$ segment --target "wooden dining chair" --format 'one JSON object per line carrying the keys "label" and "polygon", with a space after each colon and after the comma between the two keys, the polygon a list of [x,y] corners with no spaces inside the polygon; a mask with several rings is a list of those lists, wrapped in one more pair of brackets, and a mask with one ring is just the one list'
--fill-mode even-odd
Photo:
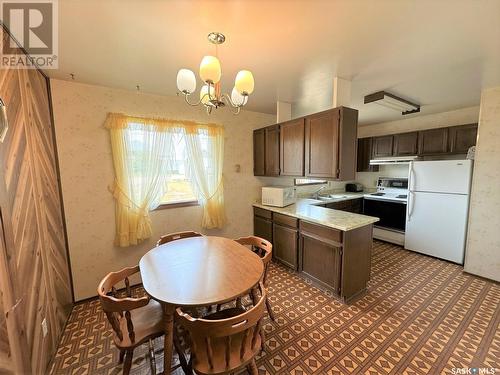
{"label": "wooden dining chair", "polygon": [[[144,343],[149,341],[149,352],[152,373],[156,375],[156,367],[152,340],[164,334],[163,314],[161,305],[147,296],[136,298],[132,297],[129,278],[130,276],[139,272],[139,266],[134,266],[110,273],[101,281],[98,287],[98,293],[102,308],[114,332],[113,339],[115,344],[120,351],[120,363],[124,362],[123,369],[123,375],[129,374],[131,368],[134,349]],[[182,367],[187,368],[187,363],[177,339],[174,337],[174,345],[179,357]],[[117,286],[123,282],[125,291],[118,291]]]}
{"label": "wooden dining chair", "polygon": [[[235,239],[235,241],[245,246],[249,246],[252,251],[261,257],[264,264],[263,284],[267,287],[267,282],[269,266],[272,258],[272,244],[268,241],[262,238],[255,236],[248,236]],[[269,316],[272,321],[275,321],[275,317],[270,303],[266,297],[266,306]]]}
{"label": "wooden dining chair", "polygon": [[159,240],[157,242],[156,246],[159,246],[172,241],[180,239],[194,237],[199,237],[204,235],[194,231],[185,231],[183,232],[178,232],[165,235],[161,236]]}
{"label": "wooden dining chair", "polygon": [[[180,323],[188,333],[188,340],[191,351],[190,364],[196,373],[205,375],[220,374],[227,374],[246,367],[251,375],[257,375],[258,371],[255,362],[256,355],[260,352],[262,339],[261,332],[266,296],[264,285],[260,283],[260,298],[250,310],[240,310],[234,307],[234,311],[243,311],[233,316],[227,316],[228,310],[221,311],[201,318],[195,318],[184,312],[181,308],[177,308],[176,312]],[[222,311],[224,316],[220,318]]]}

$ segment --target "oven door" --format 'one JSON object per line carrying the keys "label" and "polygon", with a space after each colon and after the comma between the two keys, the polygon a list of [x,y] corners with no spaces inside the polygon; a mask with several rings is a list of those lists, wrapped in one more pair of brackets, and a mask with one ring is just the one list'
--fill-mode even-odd
{"label": "oven door", "polygon": [[377,227],[404,232],[406,225],[406,202],[379,200],[363,198],[363,214],[371,216],[377,217],[381,220],[373,225],[377,226]]}

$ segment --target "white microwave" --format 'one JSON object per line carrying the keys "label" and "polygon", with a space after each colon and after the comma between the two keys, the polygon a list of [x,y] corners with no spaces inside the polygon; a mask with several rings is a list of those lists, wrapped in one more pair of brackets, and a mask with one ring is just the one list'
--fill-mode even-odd
{"label": "white microwave", "polygon": [[292,204],[296,202],[295,195],[295,191],[294,187],[284,186],[270,186],[266,187],[262,187],[262,204],[264,205],[280,207],[284,207]]}

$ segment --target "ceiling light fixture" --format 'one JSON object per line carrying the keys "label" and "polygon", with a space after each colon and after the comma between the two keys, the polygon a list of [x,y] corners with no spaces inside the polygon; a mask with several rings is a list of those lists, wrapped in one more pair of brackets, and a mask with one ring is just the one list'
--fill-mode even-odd
{"label": "ceiling light fixture", "polygon": [[372,103],[372,102],[388,108],[393,109],[399,111],[404,115],[420,112],[420,105],[416,104],[392,94],[384,91],[380,91],[369,95],[364,96],[364,104]]}
{"label": "ceiling light fixture", "polygon": [[236,109],[233,114],[238,114],[243,106],[248,102],[248,98],[254,89],[254,79],[252,73],[247,70],[242,70],[237,73],[235,80],[235,84],[230,95],[225,93],[221,94],[220,80],[222,75],[221,67],[217,52],[217,46],[225,42],[225,37],[222,33],[216,32],[211,32],[208,36],[208,40],[215,45],[215,56],[204,56],[200,64],[199,73],[200,77],[204,83],[200,90],[199,100],[193,103],[189,101],[189,96],[195,92],[196,88],[196,78],[194,72],[188,69],[179,69],[177,76],[177,88],[184,96],[186,103],[192,106],[196,106],[203,104],[206,108],[208,114],[210,114],[213,108],[223,107],[227,104]]}

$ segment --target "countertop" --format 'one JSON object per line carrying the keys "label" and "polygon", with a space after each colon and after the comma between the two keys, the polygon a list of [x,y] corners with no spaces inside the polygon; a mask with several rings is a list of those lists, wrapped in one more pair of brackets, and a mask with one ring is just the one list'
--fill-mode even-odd
{"label": "countertop", "polygon": [[[259,203],[254,203],[253,206],[274,212],[298,218],[299,219],[315,223],[344,231],[348,231],[378,222],[380,218],[352,213],[344,211],[326,208],[317,206],[332,202],[350,199],[360,198],[364,193],[341,193],[340,195],[349,195],[351,198],[334,198],[330,201],[311,199],[298,199],[296,203],[286,207],[280,207],[266,206]],[[352,195],[356,194],[356,198]]]}

